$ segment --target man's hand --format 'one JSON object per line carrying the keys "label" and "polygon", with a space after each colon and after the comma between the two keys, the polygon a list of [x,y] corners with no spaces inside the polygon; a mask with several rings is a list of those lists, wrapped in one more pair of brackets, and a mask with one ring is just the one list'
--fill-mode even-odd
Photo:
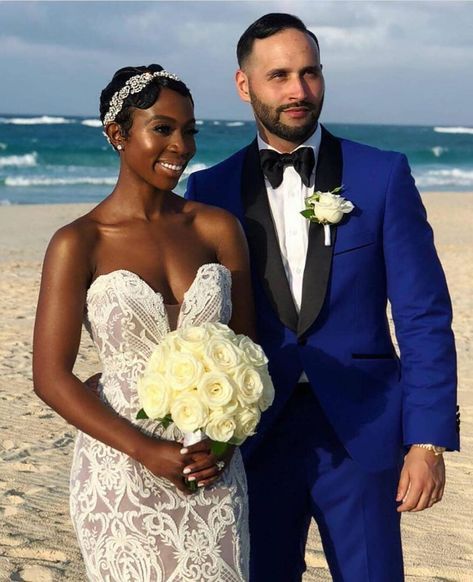
{"label": "man's hand", "polygon": [[410,511],[415,512],[423,510],[430,507],[441,500],[443,495],[445,484],[445,467],[442,455],[435,455],[434,452],[418,447],[412,446],[404,461],[404,465],[401,473],[396,501],[403,501],[397,508],[398,512]]}

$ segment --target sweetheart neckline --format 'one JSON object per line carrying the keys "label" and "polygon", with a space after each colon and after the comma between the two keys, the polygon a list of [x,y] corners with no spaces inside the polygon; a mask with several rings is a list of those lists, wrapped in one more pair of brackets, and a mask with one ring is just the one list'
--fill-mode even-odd
{"label": "sweetheart neckline", "polygon": [[[155,291],[153,287],[148,282],[135,272],[127,269],[116,269],[114,270],[100,275],[92,282],[87,291],[87,299],[89,298],[89,294],[97,282],[102,279],[115,275],[118,273],[126,273],[136,278],[140,283],[157,297],[159,297],[164,312],[163,314],[165,318],[169,332],[173,331],[170,319],[162,293],[159,291]],[[213,262],[209,262],[199,266],[189,288],[184,293],[182,303],[172,304],[169,305],[179,307],[176,322],[176,330],[180,327],[182,312],[182,308],[188,294],[190,293],[199,277],[200,273],[205,267],[214,266],[221,268],[231,276],[231,272],[224,264]]]}
{"label": "sweetheart neckline", "polygon": [[208,262],[210,263],[205,263],[199,266],[193,279],[188,289],[184,293],[182,302],[174,304],[166,304],[162,292],[156,290],[143,278],[136,272],[126,269],[115,269],[107,273],[101,274],[92,281],[87,291],[87,297],[95,285],[99,280],[120,273],[127,273],[132,275],[138,279],[144,286],[148,288],[151,292],[160,297],[163,306],[169,305],[182,306],[185,301],[186,297],[192,289],[200,274],[200,273],[205,267],[212,266],[223,268],[227,273],[231,275],[230,270],[223,264],[215,262]]}

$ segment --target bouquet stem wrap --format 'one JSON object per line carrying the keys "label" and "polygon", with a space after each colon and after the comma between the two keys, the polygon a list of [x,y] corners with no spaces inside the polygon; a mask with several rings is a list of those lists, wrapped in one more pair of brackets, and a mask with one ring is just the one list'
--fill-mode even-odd
{"label": "bouquet stem wrap", "polygon": [[205,433],[201,430],[196,430],[198,431],[190,432],[185,432],[184,434],[183,445],[186,447],[190,446],[199,442],[200,442],[206,438],[206,437]]}

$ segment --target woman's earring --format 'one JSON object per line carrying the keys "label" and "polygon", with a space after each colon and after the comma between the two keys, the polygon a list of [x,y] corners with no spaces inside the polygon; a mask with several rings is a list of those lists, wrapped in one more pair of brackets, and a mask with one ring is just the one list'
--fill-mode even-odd
{"label": "woman's earring", "polygon": [[124,149],[122,144],[119,144],[116,146],[117,150],[122,151]]}

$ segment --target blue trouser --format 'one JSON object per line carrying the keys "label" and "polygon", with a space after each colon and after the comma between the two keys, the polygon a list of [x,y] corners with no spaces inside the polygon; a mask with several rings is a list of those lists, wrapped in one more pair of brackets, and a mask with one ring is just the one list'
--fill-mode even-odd
{"label": "blue trouser", "polygon": [[253,454],[246,465],[249,486],[251,555],[250,582],[299,582],[305,569],[304,553],[311,517],[316,519],[326,557],[334,582],[399,582],[404,580],[400,531],[400,515],[396,510],[396,492],[399,476],[399,466],[380,472],[368,472],[349,457],[327,420],[309,386],[300,384],[296,388],[281,416],[269,430],[262,444]]}

